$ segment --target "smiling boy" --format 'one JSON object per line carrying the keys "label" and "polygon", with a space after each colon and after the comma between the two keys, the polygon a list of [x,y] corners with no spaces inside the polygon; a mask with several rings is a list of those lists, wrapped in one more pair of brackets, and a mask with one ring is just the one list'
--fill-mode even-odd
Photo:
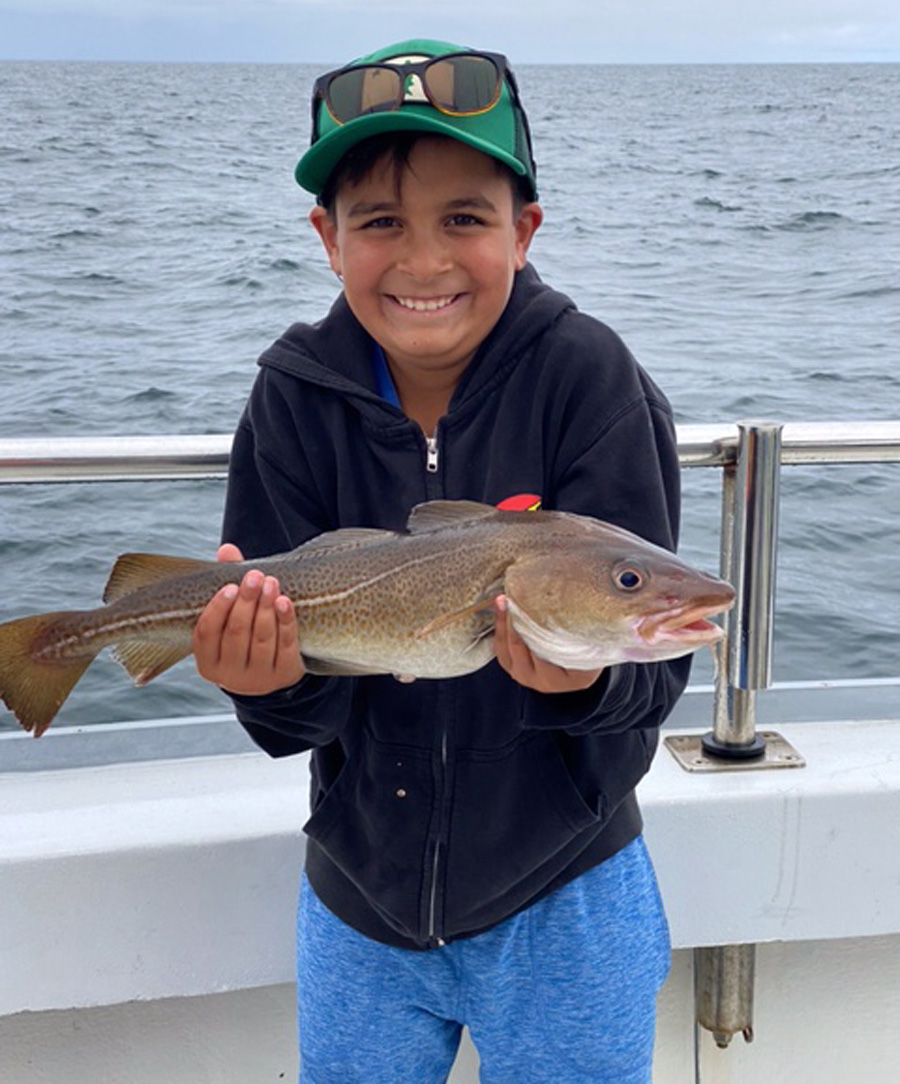
{"label": "smiling boy", "polygon": [[[311,818],[298,924],[298,991],[302,1082],[437,1082],[447,1077],[465,1023],[479,1048],[483,1081],[642,1084],[650,1079],[656,995],[668,967],[668,938],[633,790],[653,758],[659,726],[687,681],[688,660],[586,671],[564,670],[533,655],[510,627],[501,598],[496,609],[496,665],[457,680],[401,684],[389,676],[332,678],[304,674],[291,606],[273,579],[251,571],[239,589],[224,588],[196,626],[194,652],[201,674],[231,692],[241,722],[262,747],[276,757],[312,748]],[[504,57],[417,40],[390,47],[319,79],[313,97],[313,143],[296,168],[298,181],[319,199],[310,217],[344,289],[327,317],[317,325],[294,325],[265,354],[233,447],[221,558],[254,557],[288,549],[323,531],[355,526],[402,528],[412,505],[437,497],[563,509],[607,519],[674,549],[679,501],[677,458],[669,404],[613,332],[541,282],[526,256],[541,219],[527,121]]]}
{"label": "smiling boy", "polygon": [[542,217],[538,204],[530,202],[516,209],[509,179],[486,154],[446,137],[418,138],[400,178],[390,157],[379,160],[369,176],[340,188],[332,208],[317,207],[310,217],[324,243],[333,270],[343,278],[345,297],[354,315],[384,350],[403,410],[431,437],[461,376],[505,309],[516,273],[525,267],[528,248]]}

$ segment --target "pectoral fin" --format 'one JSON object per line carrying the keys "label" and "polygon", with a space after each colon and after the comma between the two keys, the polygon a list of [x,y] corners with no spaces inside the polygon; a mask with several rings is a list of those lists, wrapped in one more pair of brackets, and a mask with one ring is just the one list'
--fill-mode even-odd
{"label": "pectoral fin", "polygon": [[430,635],[460,620],[464,619],[477,613],[491,609],[495,599],[503,590],[503,581],[500,579],[490,584],[474,603],[459,610],[448,612],[440,615],[418,630],[414,635],[417,640]]}

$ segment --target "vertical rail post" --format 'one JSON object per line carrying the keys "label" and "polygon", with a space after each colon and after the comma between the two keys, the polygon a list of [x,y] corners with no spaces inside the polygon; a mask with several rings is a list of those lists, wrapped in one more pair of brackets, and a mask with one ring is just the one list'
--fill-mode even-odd
{"label": "vertical rail post", "polygon": [[[736,464],[725,468],[723,482],[721,575],[735,586],[736,604],[725,620],[726,637],[718,647],[714,728],[701,739],[706,755],[724,760],[763,758],[766,750],[765,740],[756,733],[755,700],[757,691],[771,685],[771,675],[782,426],[771,422],[740,423]],[[699,1024],[712,1032],[717,1046],[726,1048],[735,1034],[741,1032],[747,1042],[752,1041],[755,959],[755,944],[702,947],[694,951],[696,1016]]]}
{"label": "vertical rail post", "polygon": [[717,1046],[721,1049],[726,1049],[735,1033],[741,1032],[748,1043],[753,1039],[752,1015],[755,968],[755,944],[741,944],[694,949],[694,974],[697,1023],[712,1032]]}
{"label": "vertical rail post", "polygon": [[[712,732],[704,736],[704,742],[714,737],[717,743],[726,741],[730,733],[730,721],[733,711],[730,644],[734,633],[734,607],[722,619],[725,636],[715,646],[715,680],[714,723]],[[736,494],[736,461],[724,466],[722,476],[720,543],[720,578],[734,584],[733,553]]]}
{"label": "vertical rail post", "polygon": [[757,691],[769,687],[771,680],[782,426],[771,422],[740,422],[736,465],[726,469],[723,480],[722,573],[736,589],[735,607],[726,617],[726,638],[719,650],[714,729],[703,738],[703,747],[708,755],[736,759],[757,758],[765,753],[765,742],[756,733],[755,704]]}

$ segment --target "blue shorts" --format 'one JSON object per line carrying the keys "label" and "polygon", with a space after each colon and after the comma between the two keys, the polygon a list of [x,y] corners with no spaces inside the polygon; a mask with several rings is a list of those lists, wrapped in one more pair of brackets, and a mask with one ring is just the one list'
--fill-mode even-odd
{"label": "blue shorts", "polygon": [[668,931],[653,869],[642,838],[637,839],[609,860],[487,932],[423,953],[384,945],[355,932],[321,905],[304,877],[298,916],[298,1003],[302,1084],[439,1084],[446,1081],[456,1054],[463,1025],[467,1025],[479,1054],[481,1084],[650,1084],[657,994],[668,972],[670,953]]}

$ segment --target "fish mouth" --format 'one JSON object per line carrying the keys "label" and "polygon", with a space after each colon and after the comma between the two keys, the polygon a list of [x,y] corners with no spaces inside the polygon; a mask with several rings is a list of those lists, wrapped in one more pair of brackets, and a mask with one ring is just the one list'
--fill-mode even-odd
{"label": "fish mouth", "polygon": [[711,603],[688,605],[648,615],[637,622],[636,629],[644,641],[654,645],[667,642],[701,645],[716,643],[724,637],[724,628],[708,619],[730,610],[734,600],[732,598],[725,601],[721,600]]}

